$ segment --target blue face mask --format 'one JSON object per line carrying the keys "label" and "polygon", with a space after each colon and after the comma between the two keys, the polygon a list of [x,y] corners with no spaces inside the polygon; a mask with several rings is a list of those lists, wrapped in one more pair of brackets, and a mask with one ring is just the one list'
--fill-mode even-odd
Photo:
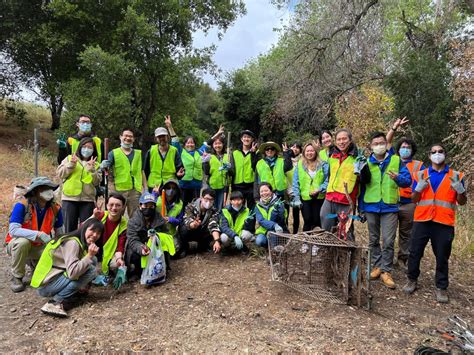
{"label": "blue face mask", "polygon": [[86,123],[79,123],[79,130],[84,133],[89,133],[91,131],[92,125],[93,124],[89,123],[85,122]]}
{"label": "blue face mask", "polygon": [[81,154],[84,158],[88,158],[92,156],[94,150],[90,148],[84,147],[82,148],[81,149]]}
{"label": "blue face mask", "polygon": [[133,144],[129,144],[121,142],[121,147],[125,149],[129,149],[132,148]]}
{"label": "blue face mask", "polygon": [[399,149],[399,154],[402,159],[406,159],[410,158],[412,153],[412,149],[403,147]]}

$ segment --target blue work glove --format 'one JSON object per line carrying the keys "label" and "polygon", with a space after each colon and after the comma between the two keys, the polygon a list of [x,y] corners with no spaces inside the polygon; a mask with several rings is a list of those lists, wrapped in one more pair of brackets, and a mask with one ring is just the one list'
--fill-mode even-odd
{"label": "blue work glove", "polygon": [[301,207],[302,203],[300,198],[299,196],[295,196],[292,201],[291,203],[292,207],[297,207],[297,208]]}
{"label": "blue work glove", "polygon": [[364,156],[359,156],[356,159],[355,163],[354,161],[354,173],[355,175],[359,175],[367,163],[367,158]]}
{"label": "blue work glove", "polygon": [[113,286],[116,290],[120,288],[121,286],[127,282],[126,271],[127,271],[127,267],[126,266],[122,266],[118,268],[117,274],[113,282]]}
{"label": "blue work glove", "polygon": [[241,250],[243,247],[243,243],[240,237],[237,236],[235,237],[234,238],[235,247],[239,250]]}
{"label": "blue work glove", "polygon": [[274,228],[275,232],[279,233],[283,232],[283,229],[280,225],[276,224]]}
{"label": "blue work glove", "polygon": [[103,274],[99,274],[92,282],[92,284],[99,286],[107,286],[109,282],[109,277]]}
{"label": "blue work glove", "polygon": [[231,168],[231,164],[229,163],[225,163],[220,167],[219,167],[218,171],[227,171]]}

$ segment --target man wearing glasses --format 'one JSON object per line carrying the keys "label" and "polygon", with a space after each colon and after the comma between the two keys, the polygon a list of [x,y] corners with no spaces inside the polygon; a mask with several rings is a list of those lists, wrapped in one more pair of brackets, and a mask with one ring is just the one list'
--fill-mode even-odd
{"label": "man wearing glasses", "polygon": [[408,282],[403,289],[405,293],[410,294],[416,290],[418,277],[420,273],[420,262],[427,244],[430,240],[436,260],[435,282],[436,286],[436,300],[440,303],[449,303],[447,289],[449,284],[448,271],[448,263],[454,237],[455,211],[457,204],[464,205],[467,201],[467,197],[463,179],[463,173],[454,170],[446,164],[446,149],[440,144],[434,144],[431,148],[429,156],[431,163],[430,167],[416,174],[413,188],[412,199],[417,205],[415,209],[414,222],[411,239],[410,252],[408,260]]}

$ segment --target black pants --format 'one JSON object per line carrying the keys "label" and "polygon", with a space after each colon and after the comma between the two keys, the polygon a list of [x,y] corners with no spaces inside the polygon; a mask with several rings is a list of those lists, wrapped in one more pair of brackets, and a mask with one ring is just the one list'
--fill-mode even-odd
{"label": "black pants", "polygon": [[292,208],[293,220],[293,234],[294,234],[298,233],[300,222],[300,208],[298,207],[294,207]]}
{"label": "black pants", "polygon": [[309,231],[317,227],[321,227],[321,223],[320,212],[324,199],[317,199],[316,198],[306,201],[302,201],[302,209],[301,207],[304,222],[303,231]]}
{"label": "black pants", "polygon": [[207,227],[201,227],[194,230],[183,230],[183,227],[180,231],[181,246],[181,250],[187,252],[189,248],[189,242],[194,241],[198,243],[198,251],[202,252],[203,251],[207,251],[213,239],[208,230]]}
{"label": "black pants", "polygon": [[187,206],[192,200],[199,197],[199,195],[200,189],[196,189],[182,188],[182,194],[183,206]]}
{"label": "black pants", "polygon": [[250,211],[252,211],[256,205],[254,196],[254,192],[253,187],[245,188],[238,187],[234,186],[232,186],[232,191],[240,191],[243,195],[245,201]]}
{"label": "black pants", "polygon": [[64,224],[65,231],[66,233],[74,231],[78,228],[78,224],[83,222],[87,219],[92,216],[94,208],[95,207],[94,202],[84,202],[70,201],[62,200],[62,209]]}
{"label": "black pants", "polygon": [[445,289],[449,286],[448,267],[448,263],[451,252],[454,235],[454,227],[430,221],[428,222],[414,222],[413,227],[410,244],[410,253],[408,259],[408,268],[407,275],[410,280],[417,280],[420,274],[420,262],[423,256],[425,248],[428,242],[431,241],[432,249],[436,259],[435,283],[437,288]]}

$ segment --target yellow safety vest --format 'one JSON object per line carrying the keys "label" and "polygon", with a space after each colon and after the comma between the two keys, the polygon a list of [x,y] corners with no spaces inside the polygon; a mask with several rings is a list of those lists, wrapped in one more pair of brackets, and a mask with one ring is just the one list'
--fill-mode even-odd
{"label": "yellow safety vest", "polygon": [[209,163],[210,170],[209,168],[209,186],[213,189],[220,189],[224,188],[227,184],[227,171],[222,170],[220,171],[218,169],[224,165],[224,163],[229,163],[227,154],[224,154],[222,160],[219,160],[216,155],[212,154]]}
{"label": "yellow safety vest", "polygon": [[274,190],[278,191],[282,191],[286,190],[287,186],[286,177],[284,171],[284,162],[283,158],[278,157],[275,162],[273,170],[264,159],[260,159],[257,164],[256,168],[260,182],[266,182],[270,184]]}
{"label": "yellow safety vest", "polygon": [[[174,237],[169,234],[165,233],[157,233],[158,238],[159,237],[162,250],[167,252],[172,256],[175,254],[175,248],[173,238]],[[148,256],[142,256],[141,259],[141,266],[143,270],[146,266],[147,258],[151,255],[146,255]],[[148,238],[147,244],[148,248],[151,248],[152,242],[152,238]]]}
{"label": "yellow safety vest", "polygon": [[141,150],[134,149],[134,156],[131,163],[126,155],[121,148],[117,148],[113,150],[114,162],[114,169],[115,187],[117,191],[127,191],[133,188],[140,193],[142,190],[142,157]]}
{"label": "yellow safety vest", "polygon": [[386,167],[383,176],[382,176],[379,164],[368,162],[368,166],[371,174],[371,179],[370,183],[366,184],[364,196],[364,203],[378,203],[382,200],[385,204],[396,204],[399,200],[399,188],[395,181],[391,179],[387,172],[399,173],[400,164],[400,160],[399,156],[391,155],[389,164]]}
{"label": "yellow safety vest", "polygon": [[197,151],[194,151],[192,156],[187,150],[183,149],[181,154],[181,158],[185,169],[185,174],[182,178],[183,181],[188,181],[195,180],[202,181],[203,175],[202,163],[202,159],[200,155]]}
{"label": "yellow safety vest", "polygon": [[[113,257],[117,248],[118,242],[118,238],[127,228],[128,220],[122,215],[120,222],[111,235],[103,247],[102,270],[103,274],[107,275],[109,271],[109,264]],[[105,211],[104,215],[101,222],[105,225],[109,212]]]}
{"label": "yellow safety vest", "polygon": [[[67,177],[63,184],[63,191],[64,195],[69,196],[79,196],[82,192],[84,184],[93,184],[93,179],[92,174],[86,170],[82,164],[82,162],[78,159],[74,169],[72,173]],[[95,166],[96,171],[99,168],[100,164],[96,161]],[[68,161],[71,161],[71,155],[67,156]]]}
{"label": "yellow safety vest", "polygon": [[[97,161],[100,162],[102,161],[101,146],[101,139],[95,136],[91,138],[94,142],[96,147],[97,155]],[[71,154],[74,154],[77,150],[80,143],[80,140],[77,139],[72,137],[68,137],[68,142],[71,147]]]}
{"label": "yellow safety vest", "polygon": [[175,161],[175,157],[177,153],[177,148],[170,145],[164,160],[163,160],[159,151],[158,145],[153,145],[150,149],[150,173],[148,179],[148,187],[152,188],[156,186],[161,186],[161,184],[171,179],[177,179],[176,172]]}
{"label": "yellow safety vest", "polygon": [[[304,168],[301,159],[298,163],[298,180],[300,191],[301,198],[305,201],[311,200],[310,192],[318,189],[323,184],[324,180],[324,174],[322,166],[320,166],[313,179]],[[325,196],[324,192],[317,195],[317,199],[323,199]]]}
{"label": "yellow safety vest", "polygon": [[347,188],[349,195],[353,191],[357,181],[357,175],[354,174],[354,169],[355,157],[348,155],[344,161],[340,165],[339,159],[331,157],[328,159],[330,174],[328,186],[327,193],[336,192],[345,194],[344,183],[347,183]]}
{"label": "yellow safety vest", "polygon": [[238,236],[241,233],[244,227],[245,222],[249,215],[249,210],[250,209],[246,208],[238,213],[235,223],[235,225],[231,215],[227,208],[223,208],[225,209],[222,209],[222,217],[226,219],[231,230],[232,229]]}
{"label": "yellow safety vest", "polygon": [[[181,212],[183,208],[183,203],[181,199],[179,199],[168,212],[167,208],[165,203],[165,212],[166,216],[171,217],[177,217]],[[162,205],[162,197],[160,196],[157,201],[156,208],[157,213],[161,213]],[[170,234],[175,235],[176,233],[176,228],[173,224],[169,223]]]}
{"label": "yellow safety vest", "polygon": [[254,183],[255,177],[254,171],[252,168],[252,153],[249,153],[244,157],[243,153],[239,150],[232,151],[234,162],[234,170],[235,174],[233,184],[250,183]]}

